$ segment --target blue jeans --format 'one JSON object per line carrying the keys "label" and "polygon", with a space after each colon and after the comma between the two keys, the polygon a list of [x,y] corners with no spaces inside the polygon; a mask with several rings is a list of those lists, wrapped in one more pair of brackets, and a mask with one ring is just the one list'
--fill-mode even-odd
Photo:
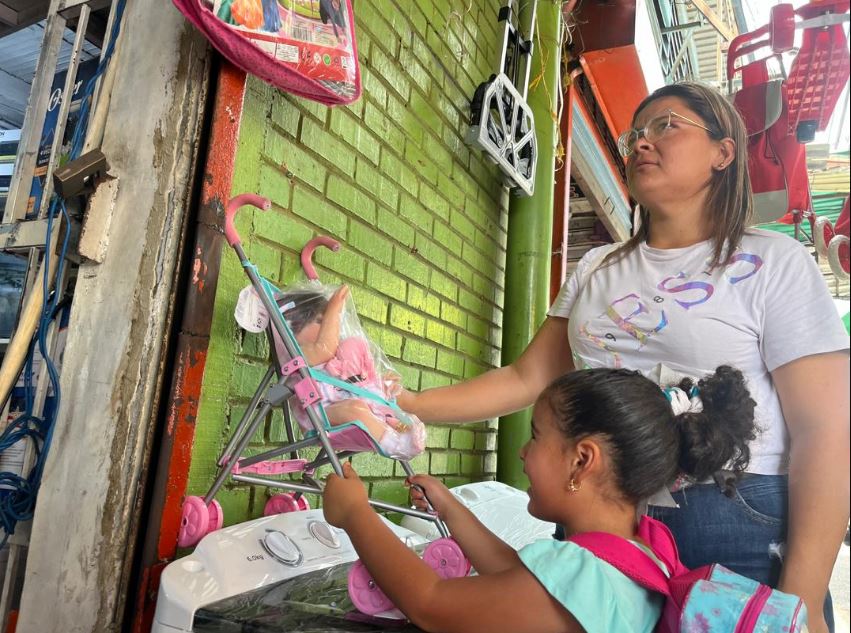
{"label": "blue jeans", "polygon": [[[651,506],[648,511],[649,515],[665,523],[674,535],[682,562],[689,569],[712,563],[718,563],[740,574],[773,587],[777,586],[780,574],[788,520],[788,480],[786,476],[753,475],[747,474],[729,488],[728,497],[717,483],[695,485],[672,495],[680,507],[672,508]],[[832,602],[828,593],[824,607],[825,618],[832,633],[834,629]]]}

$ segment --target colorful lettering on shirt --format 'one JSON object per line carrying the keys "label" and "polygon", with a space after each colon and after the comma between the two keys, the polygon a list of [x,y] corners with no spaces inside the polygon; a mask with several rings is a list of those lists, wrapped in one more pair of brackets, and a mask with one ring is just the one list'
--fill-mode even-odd
{"label": "colorful lettering on shirt", "polygon": [[[758,256],[754,254],[744,253],[738,253],[732,257],[730,262],[723,272],[732,286],[755,275],[763,267],[763,260]],[[745,262],[752,264],[753,268],[745,274],[733,275],[731,270],[737,262]]]}
{"label": "colorful lettering on shirt", "polygon": [[[606,312],[609,318],[622,330],[626,332],[640,343],[639,349],[645,346],[649,338],[664,329],[668,322],[664,310],[661,311],[658,323],[653,327],[649,329],[642,328],[633,323],[641,314],[650,314],[650,311],[640,299],[639,295],[631,293],[611,303]],[[625,312],[632,309],[631,313],[627,314],[621,313],[618,309],[626,307]]]}
{"label": "colorful lettering on shirt", "polygon": [[667,284],[673,280],[681,280],[686,278],[685,273],[681,272],[674,276],[666,278],[657,285],[657,289],[673,294],[691,291],[700,291],[703,296],[695,300],[689,301],[685,301],[675,298],[676,303],[687,310],[694,306],[699,305],[709,300],[712,296],[714,292],[714,287],[712,284],[700,281],[689,281],[669,288]]}
{"label": "colorful lettering on shirt", "polygon": [[[651,326],[643,327],[637,323],[648,319],[642,315],[653,315],[638,293],[630,293],[610,303],[605,312],[580,325],[579,332],[581,336],[591,341],[597,347],[607,352],[611,357],[610,367],[622,367],[622,357],[609,346],[608,342],[617,342],[614,334],[592,334],[590,328],[592,323],[608,320],[639,343],[638,351],[642,349],[652,337],[660,333],[669,323],[668,316],[664,310],[659,310],[658,319],[653,326],[652,322],[658,317],[651,316]],[[697,281],[683,271],[660,281],[655,288],[671,295],[690,293],[687,297],[674,298],[675,303],[687,311],[697,306],[709,302],[715,294],[715,285],[707,281]],[[725,268],[722,276],[733,286],[756,275],[763,266],[763,258],[751,253],[736,253]],[[704,279],[712,273],[707,260],[705,267],[700,274]],[[657,295],[653,297],[653,301],[658,304],[664,303],[664,298]]]}

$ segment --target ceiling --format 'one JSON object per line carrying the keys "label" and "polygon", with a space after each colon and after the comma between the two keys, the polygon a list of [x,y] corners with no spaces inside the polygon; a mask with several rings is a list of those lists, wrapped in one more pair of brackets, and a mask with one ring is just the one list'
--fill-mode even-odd
{"label": "ceiling", "polygon": [[[0,129],[14,129],[22,127],[24,116],[45,30],[45,19],[51,0],[0,0]],[[88,25],[81,62],[98,56],[105,32],[110,4],[109,0],[95,0],[89,3],[93,10]],[[76,16],[68,15],[68,26],[64,33],[57,66],[57,73],[67,68],[75,35]]]}

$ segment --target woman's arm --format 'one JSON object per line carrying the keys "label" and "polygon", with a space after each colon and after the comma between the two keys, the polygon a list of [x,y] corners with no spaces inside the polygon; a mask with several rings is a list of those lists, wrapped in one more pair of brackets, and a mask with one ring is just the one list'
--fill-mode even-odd
{"label": "woman's arm", "polygon": [[801,596],[807,605],[811,633],[822,633],[828,630],[821,615],[831,573],[849,519],[849,373],[849,357],[845,351],[803,357],[773,370],[772,377],[779,395],[791,442],[789,476],[789,523],[786,552],[779,585],[781,590]]}
{"label": "woman's arm", "polygon": [[345,479],[330,474],[325,489],[325,517],[331,524],[345,529],[360,557],[381,589],[408,618],[425,631],[447,633],[580,633],[582,629],[568,611],[551,597],[531,573],[522,565],[498,574],[443,580],[396,537],[367,504],[365,489],[349,466]]}
{"label": "woman's arm", "polygon": [[510,365],[489,371],[473,379],[445,387],[429,389],[419,393],[404,391],[397,399],[398,406],[428,422],[470,422],[501,416],[530,406],[545,387],[557,377],[574,369],[567,334],[567,319],[558,317],[547,317],[531,342],[518,359]]}

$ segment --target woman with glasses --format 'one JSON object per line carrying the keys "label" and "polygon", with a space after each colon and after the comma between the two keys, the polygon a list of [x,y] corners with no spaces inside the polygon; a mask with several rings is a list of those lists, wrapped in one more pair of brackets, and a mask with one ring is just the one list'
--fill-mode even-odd
{"label": "woman with glasses", "polygon": [[[781,234],[748,228],[752,207],[744,125],[732,105],[714,90],[692,82],[662,87],[639,104],[631,128],[619,138],[619,149],[626,159],[629,191],[640,206],[640,223],[630,241],[590,250],[562,289],[533,340],[516,362],[457,385],[401,394],[400,405],[425,421],[466,422],[501,416],[528,406],[555,377],[580,368],[617,367],[639,370],[664,385],[686,376],[698,378],[724,363],[742,369],[756,402],[760,433],[750,446],[750,466],[738,479],[721,471],[709,481],[680,481],[660,505],[650,505],[649,513],[667,523],[676,536],[683,562],[690,567],[716,562],[754,579],[803,597],[808,607],[812,633],[833,630],[827,585],[849,516],[849,374],[848,341],[824,281],[812,257],[801,244]],[[707,439],[721,430],[706,428]]]}

